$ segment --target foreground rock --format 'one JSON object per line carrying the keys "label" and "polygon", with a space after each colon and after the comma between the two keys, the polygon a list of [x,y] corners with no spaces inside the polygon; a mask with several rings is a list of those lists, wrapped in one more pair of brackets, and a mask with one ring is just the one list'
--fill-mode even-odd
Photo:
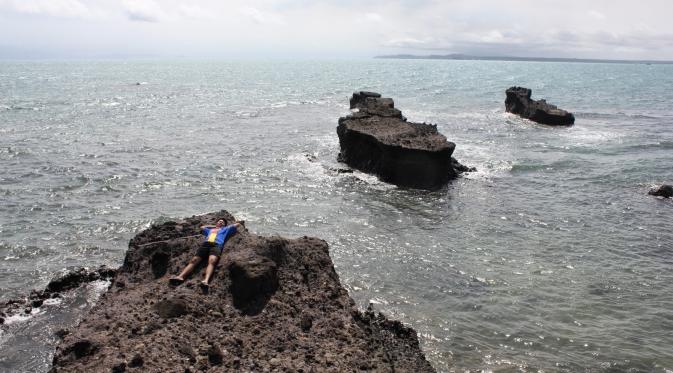
{"label": "foreground rock", "polygon": [[520,116],[538,123],[550,125],[562,125],[569,126],[574,124],[575,119],[573,114],[546,103],[545,99],[539,100],[531,100],[532,91],[530,89],[521,87],[512,87],[506,90],[506,99],[505,101],[506,111]]}
{"label": "foreground rock", "polygon": [[669,185],[665,184],[657,188],[651,189],[648,193],[649,195],[658,196],[666,198],[672,198],[673,196],[673,185]]}
{"label": "foreground rock", "polygon": [[461,164],[451,157],[456,145],[448,141],[445,136],[438,132],[436,125],[408,122],[399,109],[395,108],[392,98],[382,98],[380,94],[371,92],[355,92],[350,100],[350,108],[359,110],[348,116],[339,119],[337,130],[341,149],[338,160],[362,171],[375,174],[382,180],[399,186],[431,190],[439,188],[462,172],[475,170]]}
{"label": "foreground rock", "polygon": [[54,356],[52,372],[99,372],[147,371],[154,372],[220,371],[290,371],[305,372],[316,371],[347,372],[357,371],[398,372],[434,372],[421,351],[415,331],[372,311],[360,312],[341,285],[331,262],[327,242],[314,238],[286,239],[279,237],[262,237],[244,231],[231,238],[208,293],[203,293],[196,285],[197,277],[176,288],[169,288],[166,276],[176,273],[187,262],[199,244],[198,226],[223,218],[230,222],[235,218],[223,211],[152,227],[132,239],[123,265],[118,271],[109,290],[76,328],[65,335]]}

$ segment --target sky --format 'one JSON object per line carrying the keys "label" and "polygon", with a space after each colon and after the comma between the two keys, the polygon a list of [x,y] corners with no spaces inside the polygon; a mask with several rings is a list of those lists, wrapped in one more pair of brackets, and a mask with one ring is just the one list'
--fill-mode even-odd
{"label": "sky", "polygon": [[566,0],[562,1],[542,0],[316,0],[190,0],[0,0],[0,58],[214,58],[237,59],[273,58],[365,58],[387,54],[442,54],[459,53],[486,56],[551,57],[673,60],[673,0]]}

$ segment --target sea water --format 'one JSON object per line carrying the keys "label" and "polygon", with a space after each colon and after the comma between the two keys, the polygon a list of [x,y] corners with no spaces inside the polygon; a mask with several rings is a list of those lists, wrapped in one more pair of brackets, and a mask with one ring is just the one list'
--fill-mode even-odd
{"label": "sea water", "polygon": [[[324,61],[82,61],[0,62],[0,300],[21,297],[66,268],[121,265],[129,238],[156,222],[224,209],[247,221],[249,230],[265,235],[316,236],[327,240],[340,280],[361,308],[372,302],[376,309],[415,328],[428,359],[438,371],[490,370],[517,371],[672,371],[673,365],[673,235],[671,228],[673,202],[646,195],[649,187],[673,179],[673,65],[461,61],[373,60]],[[479,169],[434,192],[399,189],[364,173],[338,174],[336,120],[348,112],[348,97],[354,90],[371,90],[392,98],[410,121],[434,123],[456,145],[455,158]],[[95,285],[59,302],[49,303],[0,327],[0,371],[47,371],[56,341],[52,331],[75,324],[101,291]],[[575,126],[558,128],[535,124],[504,112],[504,91],[512,85],[533,88],[533,95],[575,113]]]}

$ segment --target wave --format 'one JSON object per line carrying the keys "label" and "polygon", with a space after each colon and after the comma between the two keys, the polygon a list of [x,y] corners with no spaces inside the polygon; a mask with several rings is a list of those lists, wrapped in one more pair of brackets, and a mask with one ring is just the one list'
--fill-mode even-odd
{"label": "wave", "polygon": [[43,247],[24,245],[6,244],[2,243],[0,246],[0,254],[1,252],[0,260],[7,261],[18,261],[23,262],[27,259],[46,256],[56,254],[55,250],[45,246]]}
{"label": "wave", "polygon": [[483,161],[482,162],[472,161],[468,158],[461,158],[460,161],[465,164],[471,167],[476,167],[477,171],[464,173],[461,175],[467,179],[489,179],[503,175],[512,170],[512,165],[511,161],[494,159]]}
{"label": "wave", "polygon": [[292,100],[271,102],[259,107],[249,107],[239,110],[225,110],[224,112],[240,119],[247,119],[261,117],[268,113],[279,109],[283,109],[288,107],[310,105],[324,106],[330,103],[329,100],[321,99],[316,100]]}
{"label": "wave", "polygon": [[513,163],[511,170],[512,173],[521,172],[530,172],[548,170],[556,170],[563,169],[572,168],[576,167],[576,162],[572,160],[564,160],[548,163]]}
{"label": "wave", "polygon": [[7,106],[9,107],[6,106],[2,108],[9,111],[38,111],[44,109],[44,107],[36,106],[29,106],[17,105]]}
{"label": "wave", "polygon": [[0,147],[0,159],[5,159],[5,160],[14,158],[18,157],[27,156],[31,155],[32,153],[29,149],[25,148],[24,149],[12,147],[13,146],[8,146],[6,147]]}
{"label": "wave", "polygon": [[576,118],[591,119],[609,119],[622,118],[637,119],[654,120],[663,119],[659,117],[643,114],[630,114],[621,112],[611,113],[589,112],[575,112],[574,114]]}
{"label": "wave", "polygon": [[639,150],[662,149],[673,149],[673,141],[661,141],[654,143],[638,144],[627,146],[623,149],[628,150]]}
{"label": "wave", "polygon": [[270,109],[282,108],[290,106],[311,105],[324,105],[328,102],[324,100],[293,100],[289,101],[281,101],[273,103],[264,108],[272,108]]}

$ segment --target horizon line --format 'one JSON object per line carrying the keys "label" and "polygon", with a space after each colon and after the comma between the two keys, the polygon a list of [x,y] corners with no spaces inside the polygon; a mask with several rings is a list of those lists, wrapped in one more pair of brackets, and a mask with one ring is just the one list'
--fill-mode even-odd
{"label": "horizon line", "polygon": [[636,64],[673,64],[673,60],[641,60],[619,59],[595,58],[554,57],[532,57],[510,56],[483,56],[455,53],[451,54],[439,55],[438,54],[422,55],[405,54],[383,55],[374,56],[375,59],[415,59],[446,60],[475,60],[498,61],[511,61],[516,62],[520,61],[527,62],[559,62],[582,63],[613,63]]}

